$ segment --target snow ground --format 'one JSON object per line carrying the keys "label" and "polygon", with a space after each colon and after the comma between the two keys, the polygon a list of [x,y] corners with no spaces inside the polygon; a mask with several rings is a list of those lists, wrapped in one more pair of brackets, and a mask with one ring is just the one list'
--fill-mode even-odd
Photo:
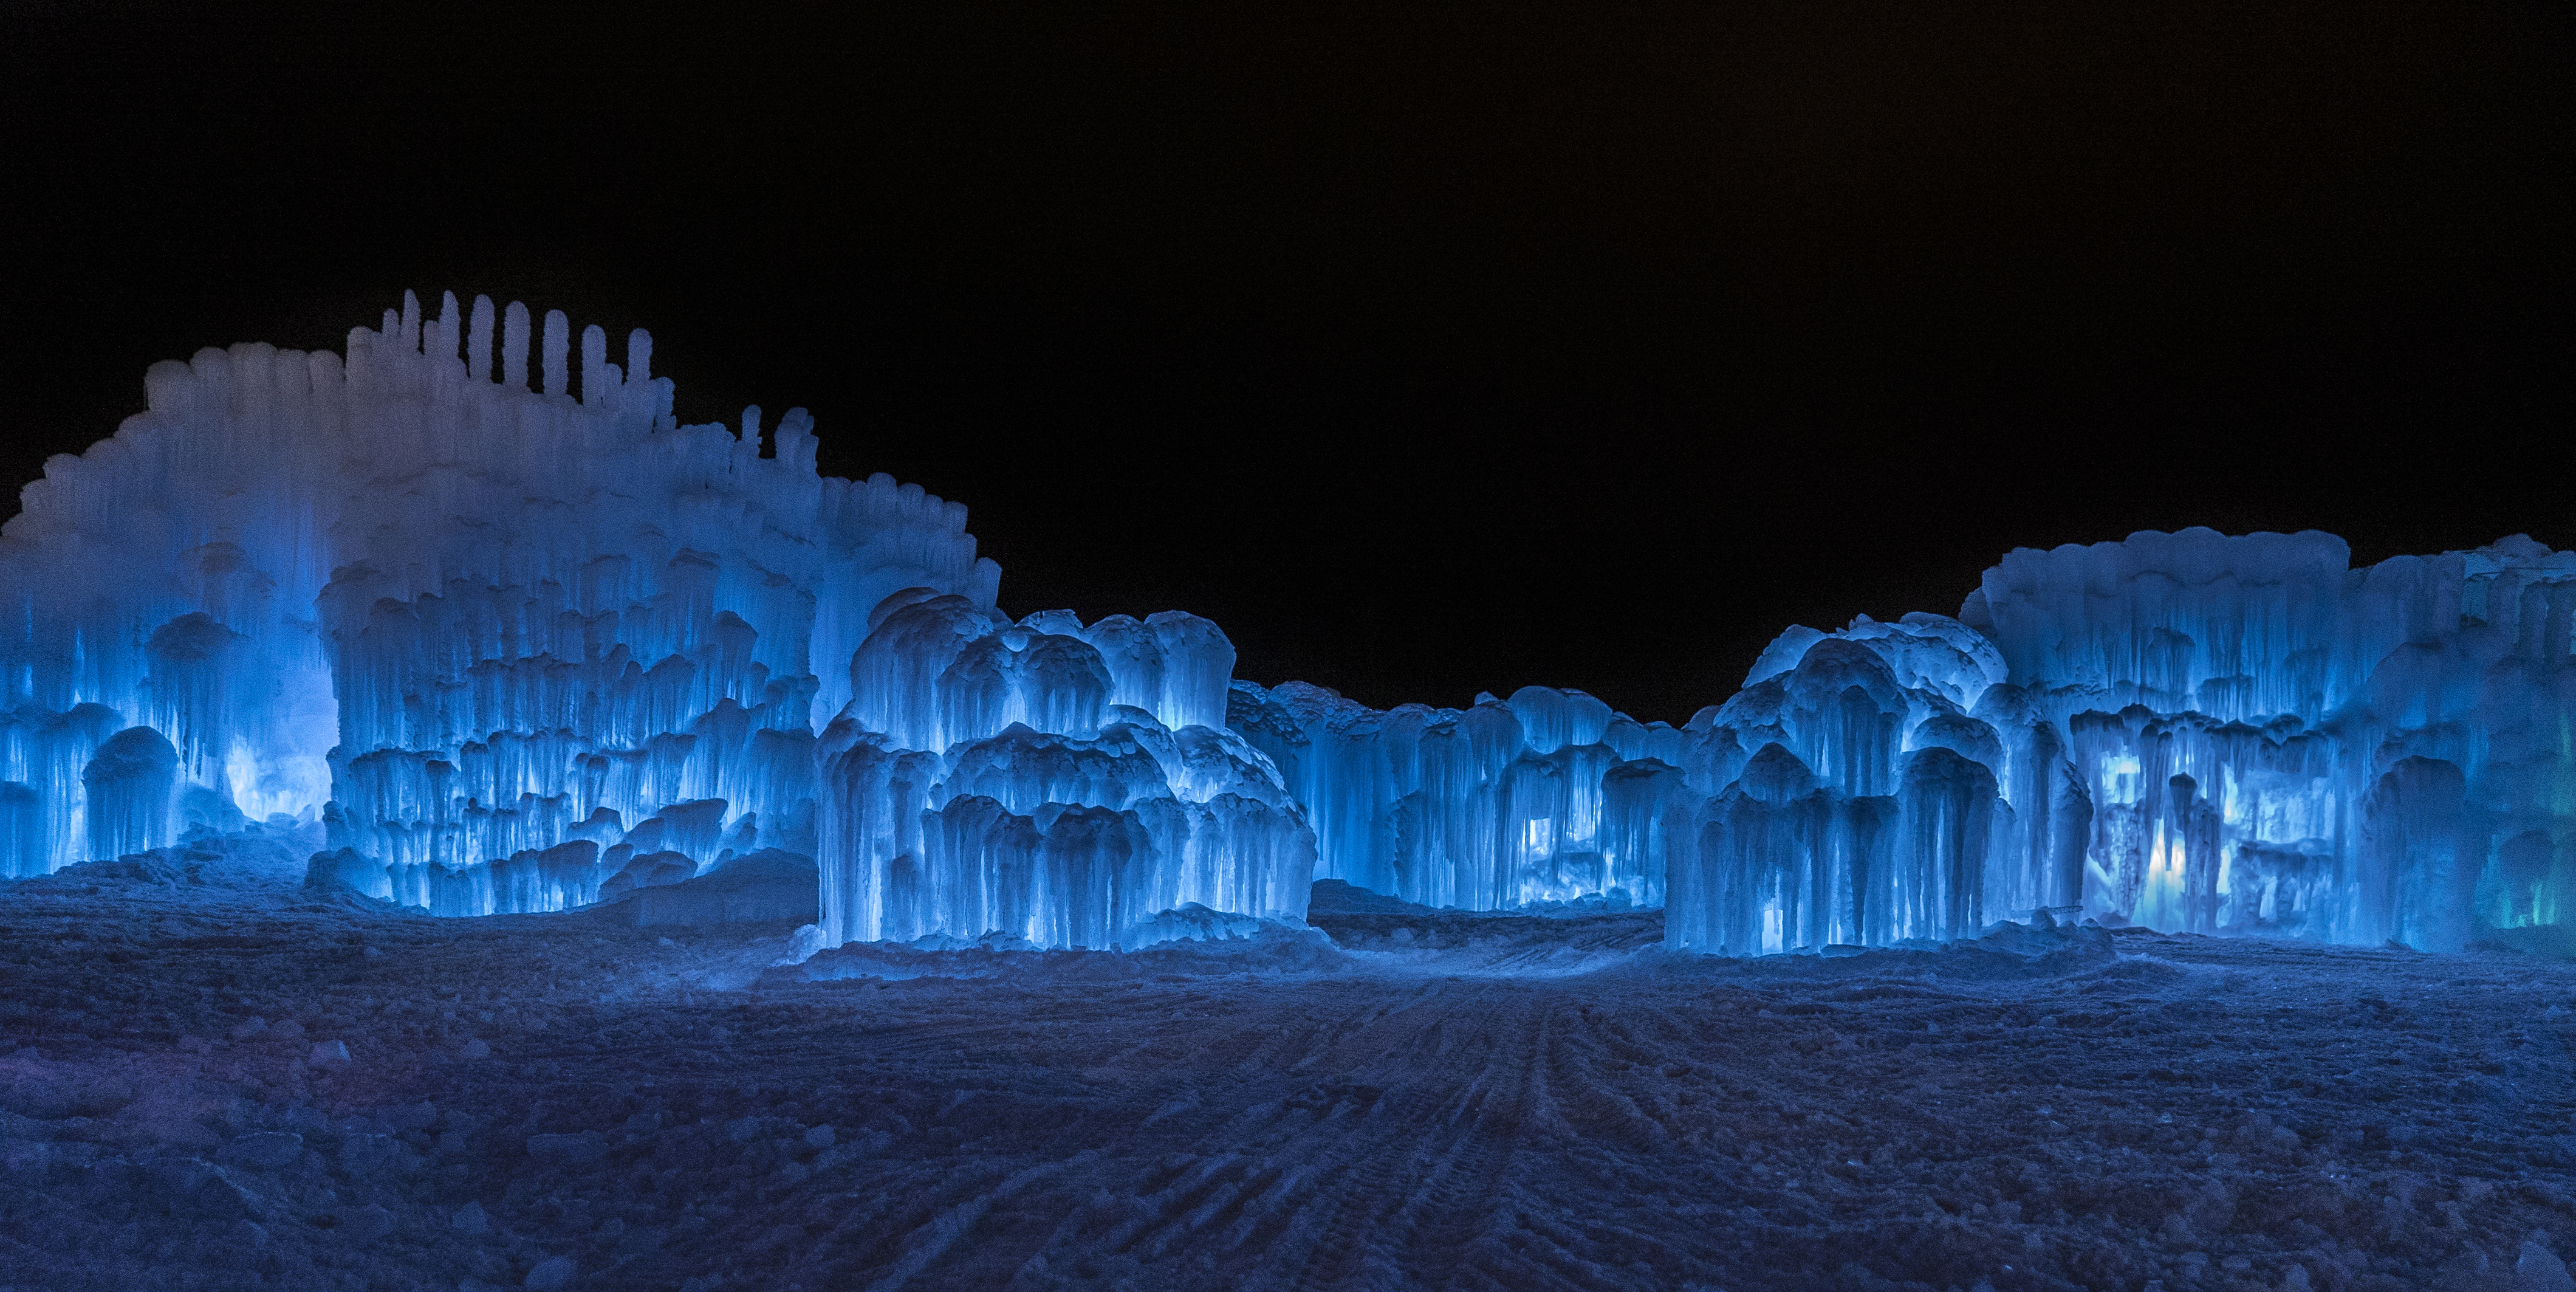
{"label": "snow ground", "polygon": [[1951,948],[1729,962],[1665,954],[1657,912],[1433,913],[1327,884],[1309,928],[1115,954],[849,948],[781,968],[794,923],[640,927],[616,910],[442,921],[300,886],[305,840],[281,838],[86,866],[0,888],[0,1288],[1112,1288],[2207,1289],[2570,1289],[2553,1251],[2576,1255],[2576,965],[2495,951],[2456,956],[2018,926]]}

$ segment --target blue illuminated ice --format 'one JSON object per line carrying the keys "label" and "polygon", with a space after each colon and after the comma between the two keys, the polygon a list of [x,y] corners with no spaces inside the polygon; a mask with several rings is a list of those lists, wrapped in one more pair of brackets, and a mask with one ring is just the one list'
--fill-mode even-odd
{"label": "blue illuminated ice", "polygon": [[0,536],[0,875],[32,875],[285,815],[328,826],[314,876],[445,915],[564,909],[683,879],[765,849],[817,858],[824,940],[998,939],[1012,945],[1126,947],[1226,917],[1297,918],[1317,877],[1436,907],[1491,910],[1582,900],[1664,907],[1672,947],[1739,954],[1955,938],[2048,910],[2178,930],[2458,948],[2489,931],[2560,922],[2576,868],[2576,560],[2525,538],[2353,570],[2343,541],[2318,532],[2227,537],[2205,529],[2006,555],[1953,617],[1922,614],[1780,633],[1733,696],[1677,727],[1635,721],[1582,691],[1534,686],[1459,708],[1370,709],[1318,685],[1237,682],[1234,647],[1217,625],[1188,614],[1008,617],[959,506],[880,475],[862,483],[819,476],[810,419],[795,409],[775,427],[679,426],[641,330],[613,365],[605,332],[550,315],[447,296],[433,319],[409,296],[336,356],[243,344],[149,371],[148,409],[82,455],[55,457]]}
{"label": "blue illuminated ice", "polygon": [[[418,896],[439,885],[420,868],[472,866],[586,840],[613,854],[631,831],[688,802],[724,799],[722,835],[791,839],[811,810],[811,728],[847,701],[847,671],[808,667],[856,647],[867,606],[904,586],[937,586],[991,604],[999,569],[975,557],[962,509],[881,476],[860,484],[816,476],[809,418],[791,411],[763,459],[752,409],[741,440],[723,426],[676,426],[669,381],[650,377],[650,338],[633,333],[621,371],[597,327],[584,331],[579,401],[571,396],[569,323],[551,313],[532,393],[529,312],[513,304],[502,319],[497,383],[492,303],[425,320],[409,295],[402,311],[350,334],[348,358],[244,344],[151,369],[149,409],[82,456],[53,458],[0,539],[0,591],[15,612],[0,647],[7,666],[6,778],[33,793],[36,841],[6,856],[11,873],[43,872],[84,856],[154,845],[190,822],[326,811],[337,841],[377,858]],[[147,773],[94,757],[143,729],[167,737],[181,790],[166,804],[121,788]],[[99,788],[119,797],[112,822],[97,819]]]}
{"label": "blue illuminated ice", "polygon": [[2060,728],[2097,811],[2084,874],[2086,907],[2169,930],[2272,932],[2347,942],[2458,948],[2478,930],[2558,922],[2576,827],[2575,668],[2571,668],[2571,612],[2576,612],[2576,557],[2516,536],[2474,551],[2393,559],[2356,571],[2341,540],[2318,532],[2238,538],[2193,529],[2085,547],[2015,551],[1989,573],[1960,616],[1998,643],[2034,721]]}
{"label": "blue illuminated ice", "polygon": [[[2479,931],[2558,921],[2576,829],[2576,670],[2570,662],[2576,559],[2518,536],[2472,552],[2398,558],[2354,571],[2342,540],[2316,532],[2229,537],[2199,529],[2007,555],[1952,621],[1922,615],[1830,635],[1792,628],[1761,659],[1744,693],[1692,723],[1704,787],[1726,777],[1728,758],[1757,747],[1774,765],[1717,795],[1703,819],[1689,885],[1676,878],[1667,938],[1678,946],[1742,951],[1957,935],[1976,923],[2058,906],[2169,931],[2256,933],[2457,950]],[[1804,796],[1777,788],[1791,766],[1814,777]],[[1933,906],[1886,896],[1955,886]]]}
{"label": "blue illuminated ice", "polygon": [[[147,411],[80,457],[55,457],[0,536],[1,659],[10,692],[0,726],[0,872],[17,875],[159,847],[187,828],[232,829],[276,814],[321,818],[330,840],[315,873],[440,915],[556,910],[687,877],[764,848],[823,854],[826,892],[867,895],[829,908],[827,926],[859,936],[1002,933],[1044,945],[1107,945],[1158,914],[1194,902],[1237,913],[1302,913],[1312,848],[1302,815],[1262,757],[1222,728],[1233,649],[1213,624],[1181,614],[1080,623],[1057,611],[1013,625],[995,609],[999,572],[965,531],[965,509],[880,475],[860,484],[818,475],[810,418],[791,410],[764,457],[759,409],[740,428],[677,425],[670,381],[651,377],[651,338],[631,333],[621,369],[597,326],[575,335],[566,317],[447,296],[433,319],[406,293],[402,309],[350,334],[346,357],[244,344],[150,370]],[[903,856],[866,855],[845,827],[901,808]],[[867,777],[853,745],[936,766],[930,782]]]}
{"label": "blue illuminated ice", "polygon": [[1235,648],[1211,622],[1183,613],[1107,617],[1088,625],[1061,611],[1001,622],[963,596],[892,597],[851,662],[853,700],[822,737],[820,855],[825,943],[1000,935],[1042,946],[1127,947],[1158,937],[1155,916],[1192,905],[1257,916],[1302,917],[1315,871],[1314,835],[1269,758],[1223,725]]}
{"label": "blue illuminated ice", "polygon": [[1273,759],[1317,829],[1320,875],[1432,905],[1489,910],[1596,895],[1667,906],[1671,946],[1743,954],[1967,936],[1993,921],[2077,912],[2172,931],[2263,934],[2456,950],[2484,930],[2556,922],[2576,872],[2576,632],[2576,558],[2518,536],[2481,549],[2351,569],[2343,541],[2318,532],[2232,537],[2190,530],[2006,556],[1954,618],[1918,613],[1828,632],[1793,626],[1762,653],[1737,694],[1678,729],[1635,723],[1583,693],[1533,688],[1457,711],[1410,705],[1379,712],[1308,684],[1236,688],[1232,725]]}
{"label": "blue illuminated ice", "polygon": [[1670,855],[1685,846],[1697,797],[1678,772],[1686,765],[1687,735],[1663,723],[1639,724],[1586,693],[1532,686],[1503,701],[1485,695],[1465,711],[1410,705],[1377,712],[1319,686],[1293,682],[1269,690],[1238,681],[1228,721],[1277,765],[1314,825],[1319,849],[1317,875],[1428,905],[1485,910],[1602,896],[1645,905],[1661,903]]}

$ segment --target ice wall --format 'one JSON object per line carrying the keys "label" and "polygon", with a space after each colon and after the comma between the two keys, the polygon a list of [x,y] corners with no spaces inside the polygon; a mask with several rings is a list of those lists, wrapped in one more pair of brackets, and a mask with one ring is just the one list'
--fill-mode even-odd
{"label": "ice wall", "polygon": [[[1591,897],[1673,906],[1678,944],[1749,951],[1951,935],[1998,911],[2071,903],[2081,860],[2066,823],[2087,811],[2058,741],[1980,709],[2007,673],[1993,645],[1957,620],[1917,614],[1891,625],[1862,618],[1838,634],[1793,627],[1761,657],[1741,693],[1680,727],[1635,721],[1583,692],[1533,686],[1459,710],[1410,705],[1378,712],[1312,684],[1236,685],[1228,722],[1274,761],[1318,833],[1318,875],[1435,906],[1488,910]],[[2001,788],[2016,775],[2031,785],[2039,808],[2016,813]],[[2048,863],[2035,870],[2003,860],[2033,845]]]}
{"label": "ice wall", "polygon": [[2334,536],[2186,532],[2007,555],[1954,618],[1920,613],[1828,632],[1793,626],[1764,651],[1738,693],[1677,729],[1636,724],[1585,694],[1534,688],[1458,711],[1407,704],[1381,713],[1309,684],[1235,685],[1228,723],[1272,760],[1316,827],[1320,875],[1438,906],[1484,910],[1605,893],[1668,906],[1672,945],[1740,954],[1953,937],[2048,909],[2179,931],[2265,934],[2456,949],[2486,930],[2558,921],[2576,872],[2576,558],[2518,537],[2472,552],[2394,559],[2357,571]]}
{"label": "ice wall", "polygon": [[1583,692],[1526,686],[1504,702],[1485,695],[1466,711],[1407,704],[1386,712],[1370,709],[1325,688],[1295,681],[1271,690],[1237,681],[1226,720],[1279,768],[1290,793],[1308,808],[1318,840],[1318,875],[1434,906],[1481,910],[1610,894],[1648,906],[1662,901],[1670,855],[1685,844],[1699,795],[1685,779],[1687,735],[1661,723],[1639,724]]}
{"label": "ice wall", "polygon": [[2006,555],[1958,613],[1783,632],[1732,696],[1679,728],[1635,722],[1582,692],[1533,687],[1461,708],[1368,709],[1319,686],[1233,683],[1231,643],[1193,615],[1003,618],[960,507],[879,475],[861,484],[817,475],[810,419],[796,409],[775,427],[679,426],[641,330],[614,364],[602,329],[447,295],[432,318],[409,296],[337,355],[242,344],[150,370],[145,411],[82,455],[55,457],[0,534],[0,875],[27,875],[284,813],[328,823],[317,872],[446,914],[556,909],[683,877],[761,847],[816,851],[833,939],[1001,936],[1044,946],[1132,945],[1191,902],[1242,914],[1298,914],[1315,875],[1437,906],[1490,909],[1597,896],[1669,906],[1674,945],[1740,953],[1953,936],[2051,907],[2164,928],[2458,948],[2484,931],[2560,921],[2576,872],[2576,557],[2524,539],[2357,569],[2332,535],[2185,532]]}
{"label": "ice wall", "polygon": [[900,594],[880,605],[849,669],[852,699],[822,737],[820,850],[824,942],[998,937],[1048,947],[1132,947],[1159,936],[1155,916],[1193,904],[1245,915],[1302,917],[1315,873],[1315,835],[1270,758],[1224,725],[1234,648],[1214,624],[1191,615],[1111,616],[1087,625],[1062,610],[1011,622],[965,596]]}
{"label": "ice wall", "polygon": [[6,714],[0,717],[0,873],[26,874],[164,843],[187,825],[323,812],[346,875],[383,875],[376,891],[447,913],[547,909],[758,846],[812,844],[814,728],[849,701],[847,661],[867,632],[867,609],[908,587],[990,608],[1000,573],[964,531],[965,509],[879,475],[863,483],[818,476],[809,417],[791,410],[762,457],[759,409],[746,410],[741,430],[675,423],[671,382],[651,376],[651,338],[632,332],[617,365],[601,328],[574,330],[564,315],[446,297],[432,319],[410,294],[375,327],[351,331],[345,356],[243,344],[150,369],[147,410],[81,456],[56,456],[0,534],[0,650]]}
{"label": "ice wall", "polygon": [[2426,948],[2457,949],[2482,929],[2557,922],[2572,881],[2568,848],[2576,836],[2576,668],[2571,668],[2571,618],[2576,618],[2576,557],[2516,536],[2474,551],[2399,558],[2352,570],[2342,540],[2316,532],[2228,537],[2201,528],[2084,547],[2016,551],[1988,573],[1959,616],[1998,643],[2033,724],[2060,731],[2098,809],[2088,843],[2084,899],[2088,909],[2170,930],[2271,932],[2371,945],[2389,938]]}
{"label": "ice wall", "polygon": [[1694,784],[1709,794],[1687,876],[1674,878],[1667,939],[1678,946],[1739,952],[1956,935],[1984,921],[2059,906],[2175,932],[2252,933],[2457,950],[2483,930],[2556,922],[2573,881],[2569,845],[2576,837],[2575,558],[2518,536],[2476,551],[2398,558],[2356,571],[2341,540],[2318,532],[2230,537],[2198,529],[2006,556],[1952,620],[1923,615],[1826,634],[1793,627],[1767,650],[1740,694],[1689,724]]}

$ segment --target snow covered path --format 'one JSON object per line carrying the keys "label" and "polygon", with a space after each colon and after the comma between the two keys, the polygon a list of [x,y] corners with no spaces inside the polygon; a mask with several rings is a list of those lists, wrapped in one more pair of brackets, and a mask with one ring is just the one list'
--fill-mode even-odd
{"label": "snow covered path", "polygon": [[1730,963],[1665,956],[1652,913],[1533,918],[1404,912],[1318,914],[1330,934],[1130,954],[843,951],[775,970],[788,928],[634,929],[601,912],[440,922],[296,888],[212,856],[192,881],[181,864],[89,866],[0,892],[1,1286],[32,1287],[1133,1288],[1882,1288],[2555,1288],[2552,1250],[2576,1253],[2576,1081],[2569,1050],[2576,966],[2498,954],[2449,957],[2084,931],[2007,933],[1951,950]]}

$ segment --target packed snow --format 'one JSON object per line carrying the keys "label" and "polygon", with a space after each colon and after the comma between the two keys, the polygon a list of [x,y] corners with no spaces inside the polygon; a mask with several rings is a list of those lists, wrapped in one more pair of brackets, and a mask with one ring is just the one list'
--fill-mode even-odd
{"label": "packed snow", "polygon": [[2006,925],[1924,948],[1728,960],[1666,951],[1656,910],[1574,901],[1532,913],[1443,911],[1321,883],[1307,922],[1203,920],[1200,936],[1127,953],[868,943],[783,966],[811,909],[727,924],[719,903],[686,920],[639,922],[636,898],[571,912],[440,921],[304,877],[309,836],[254,836],[186,845],[11,883],[0,904],[1,1287],[52,1292],[138,1288],[1211,1288],[2094,1289],[2528,1292],[2576,1252],[2576,966],[2495,949],[2452,955],[2070,926]]}

